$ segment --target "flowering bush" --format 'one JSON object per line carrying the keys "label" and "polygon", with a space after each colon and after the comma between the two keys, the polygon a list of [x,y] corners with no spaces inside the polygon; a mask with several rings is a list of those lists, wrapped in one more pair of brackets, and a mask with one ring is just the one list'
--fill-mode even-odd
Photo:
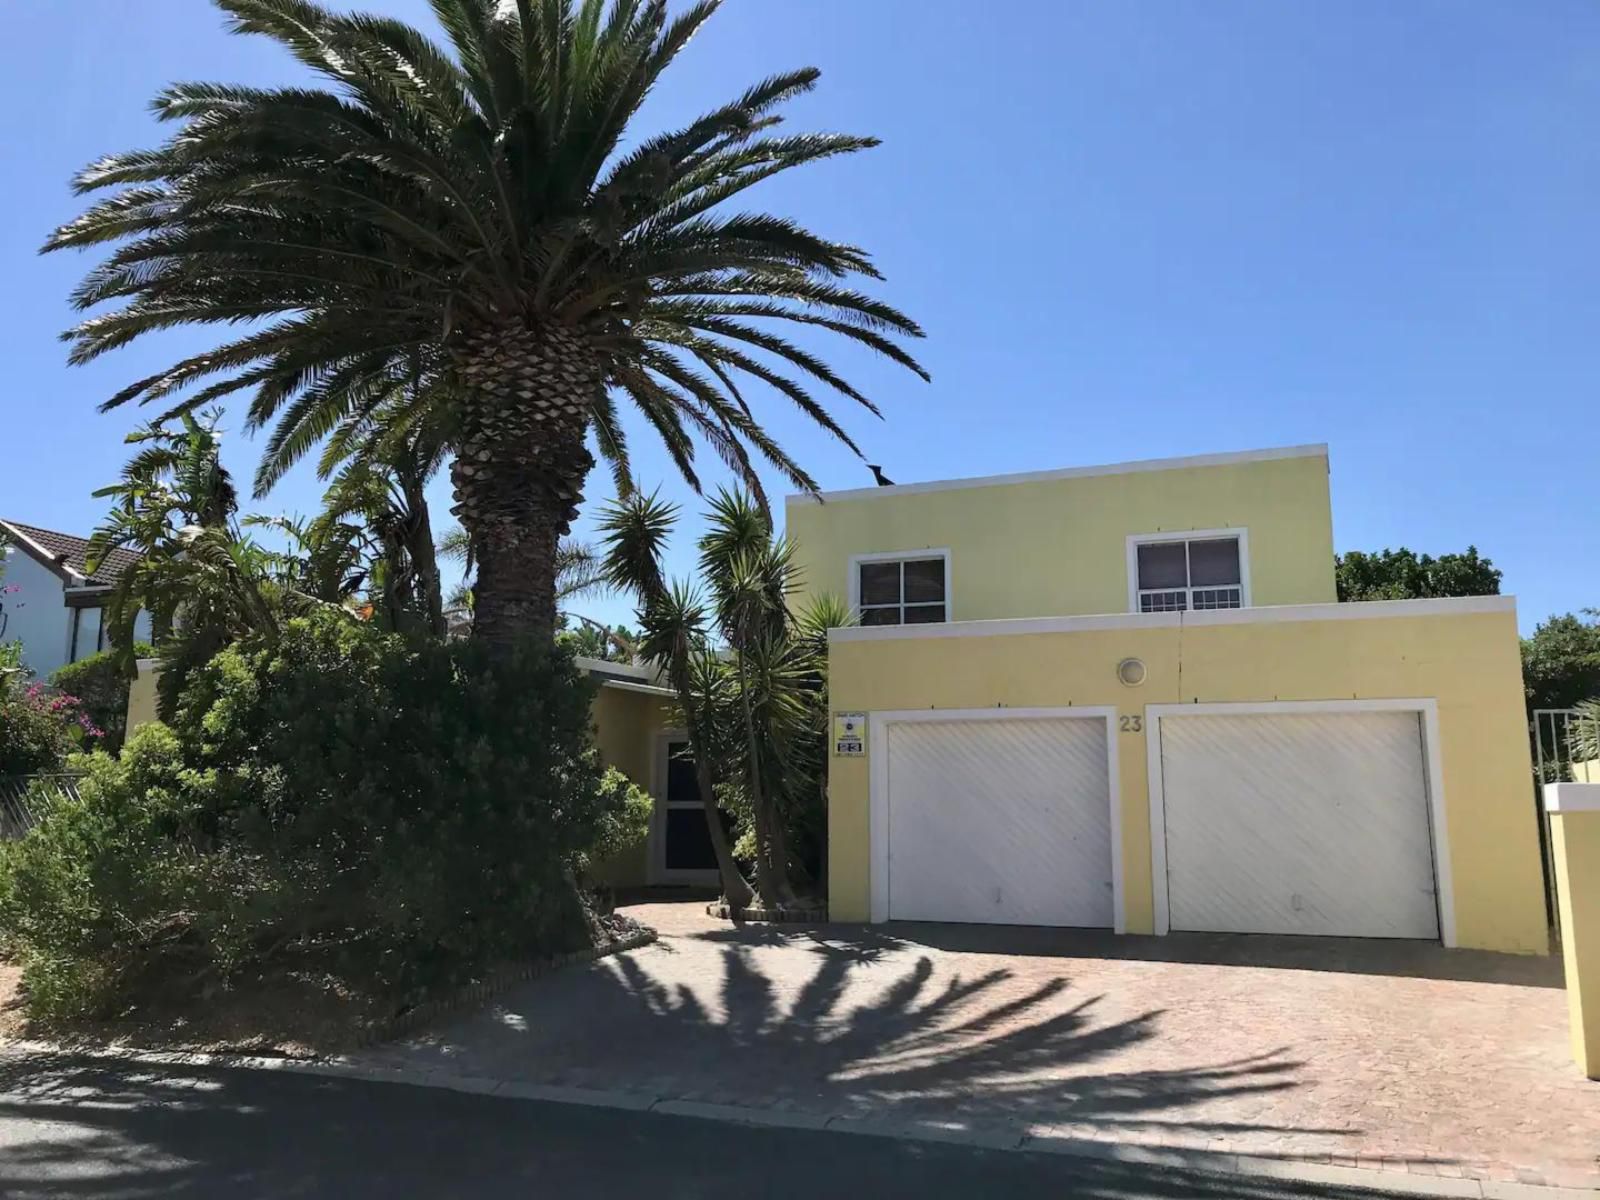
{"label": "flowering bush", "polygon": [[58,769],[70,753],[94,748],[105,735],[84,710],[80,701],[71,695],[53,692],[39,684],[32,684],[8,694],[0,694],[0,776],[25,774]]}
{"label": "flowering bush", "polygon": [[[86,657],[60,668],[51,675],[50,684],[59,692],[78,699],[80,716],[103,732],[99,747],[114,755],[121,748],[125,735],[130,679],[124,672],[117,651],[107,650]],[[136,658],[148,658],[154,654],[149,644],[136,643],[133,652]]]}

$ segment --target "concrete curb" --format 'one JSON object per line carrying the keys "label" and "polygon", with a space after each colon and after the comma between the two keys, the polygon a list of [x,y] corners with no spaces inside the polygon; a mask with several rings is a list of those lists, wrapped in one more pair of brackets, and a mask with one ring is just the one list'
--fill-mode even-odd
{"label": "concrete curb", "polygon": [[1474,1200],[1595,1200],[1600,1190],[1422,1175],[1406,1172],[1118,1142],[999,1128],[975,1128],[933,1120],[893,1120],[842,1114],[829,1115],[705,1102],[648,1093],[549,1085],[334,1059],[296,1059],[178,1051],[146,1051],[113,1047],[78,1049],[36,1041],[0,1042],[0,1053],[15,1052],[170,1067],[208,1067],[272,1071],[362,1082],[410,1085],[494,1097],[586,1106],[767,1127],[844,1133],[900,1140],[962,1145],[1004,1152],[1045,1153],[1130,1165],[1168,1167],[1215,1175],[1277,1180],[1286,1183],[1355,1188],[1393,1196],[1470,1198]]}

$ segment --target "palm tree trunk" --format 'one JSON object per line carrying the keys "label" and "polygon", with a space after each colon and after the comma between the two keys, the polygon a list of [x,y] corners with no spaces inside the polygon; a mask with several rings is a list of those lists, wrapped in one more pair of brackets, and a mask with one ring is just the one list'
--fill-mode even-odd
{"label": "palm tree trunk", "polygon": [[677,694],[684,718],[685,732],[695,764],[697,786],[701,796],[709,835],[717,863],[724,900],[733,908],[742,909],[750,907],[755,895],[733,856],[715,796],[710,750],[705,741],[695,705],[686,662],[681,653],[675,653],[668,665],[669,680]]}
{"label": "palm tree trunk", "polygon": [[787,877],[788,863],[786,842],[780,821],[770,802],[762,782],[760,746],[749,696],[749,686],[742,652],[738,657],[739,681],[747,744],[747,770],[757,843],[756,858],[757,885],[765,908],[781,908],[793,898]]}
{"label": "palm tree trunk", "polygon": [[407,476],[404,483],[410,519],[408,526],[410,541],[408,553],[417,576],[423,607],[423,615],[429,631],[433,636],[443,638],[448,631],[443,612],[442,582],[431,527],[430,513],[421,480]]}
{"label": "palm tree trunk", "polygon": [[604,383],[597,356],[571,331],[550,326],[535,330],[517,324],[478,331],[463,338],[456,352],[457,375],[465,391],[458,455],[452,467],[456,515],[473,538],[479,568],[475,584],[474,637],[503,648],[527,637],[551,643],[556,627],[555,567],[557,546],[577,514],[583,483],[594,461],[584,442],[591,409]]}

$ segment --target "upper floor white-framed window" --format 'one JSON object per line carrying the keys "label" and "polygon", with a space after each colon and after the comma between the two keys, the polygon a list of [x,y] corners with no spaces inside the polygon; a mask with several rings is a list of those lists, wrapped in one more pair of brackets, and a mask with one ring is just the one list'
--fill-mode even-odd
{"label": "upper floor white-framed window", "polygon": [[1239,608],[1250,606],[1248,533],[1245,528],[1134,535],[1127,539],[1127,559],[1130,611],[1141,613]]}
{"label": "upper floor white-framed window", "polygon": [[105,649],[107,644],[103,607],[82,606],[70,608],[70,627],[69,662],[74,662]]}
{"label": "upper floor white-framed window", "polygon": [[857,555],[850,560],[850,604],[862,624],[872,626],[947,622],[950,618],[950,552],[947,548]]}

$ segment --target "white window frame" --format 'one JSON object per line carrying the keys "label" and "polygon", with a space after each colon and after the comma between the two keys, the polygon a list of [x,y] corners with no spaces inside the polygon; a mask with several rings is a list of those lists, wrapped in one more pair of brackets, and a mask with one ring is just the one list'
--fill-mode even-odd
{"label": "white window frame", "polygon": [[[1253,606],[1251,587],[1248,531],[1246,527],[1169,531],[1129,535],[1126,540],[1126,562],[1128,593],[1128,612],[1137,614],[1141,613],[1139,600],[1138,547],[1148,544],[1236,539],[1239,545],[1241,608],[1248,608]],[[1214,610],[1194,610],[1192,601],[1195,587],[1148,590],[1176,591],[1181,590],[1186,593],[1187,612]],[[1203,591],[1212,588],[1199,588]]]}
{"label": "white window frame", "polygon": [[[917,561],[939,558],[943,560],[944,574],[944,595],[945,624],[954,619],[950,548],[925,548],[913,550],[878,552],[853,555],[849,561],[848,596],[850,609],[857,621],[861,619],[860,568],[862,564]],[[902,610],[907,606],[904,602],[902,575]]]}

